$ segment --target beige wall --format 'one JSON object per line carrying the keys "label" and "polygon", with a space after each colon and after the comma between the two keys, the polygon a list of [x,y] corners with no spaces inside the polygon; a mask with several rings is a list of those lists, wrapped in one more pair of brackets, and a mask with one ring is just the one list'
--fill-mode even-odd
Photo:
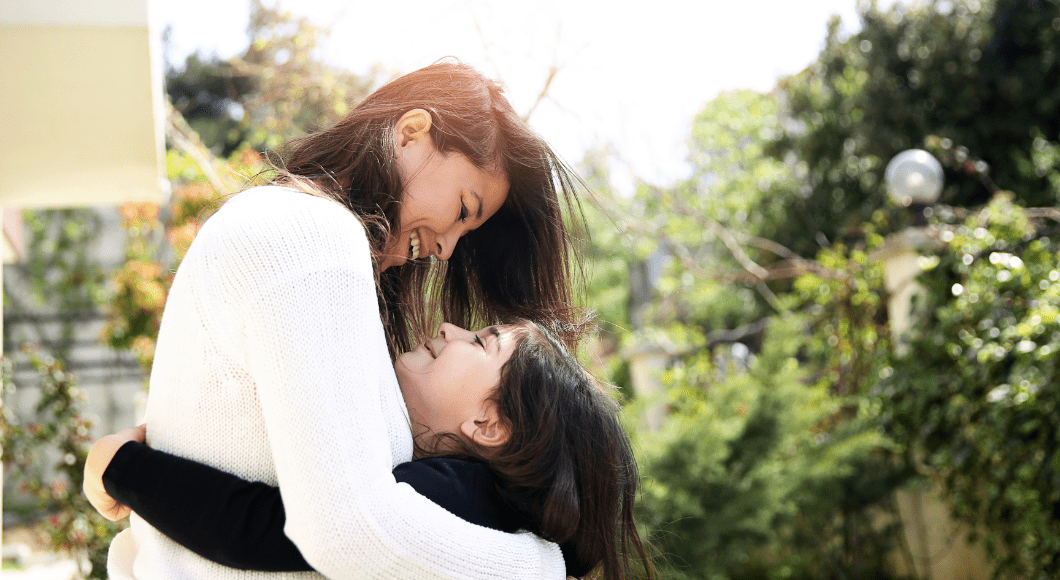
{"label": "beige wall", "polygon": [[161,90],[152,61],[152,43],[148,26],[87,26],[0,24],[0,148],[0,204],[24,206],[62,206],[118,202],[136,199],[159,200],[164,190],[163,156],[158,99]]}

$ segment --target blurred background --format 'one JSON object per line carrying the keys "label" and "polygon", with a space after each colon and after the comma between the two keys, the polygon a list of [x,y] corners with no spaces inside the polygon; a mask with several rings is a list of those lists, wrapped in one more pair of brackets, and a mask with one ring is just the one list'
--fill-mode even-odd
{"label": "blurred background", "polygon": [[585,179],[583,252],[589,257],[583,305],[598,311],[600,329],[581,357],[620,396],[643,476],[638,516],[666,579],[1060,579],[1060,265],[1060,0],[814,1],[741,3],[545,1],[528,8],[481,1],[369,3],[316,0],[150,3],[143,0],[4,0],[0,23],[0,202],[4,207],[3,446],[4,577],[20,578],[105,577],[105,549],[118,526],[99,519],[79,494],[85,453],[95,437],[136,423],[142,406],[163,304],[182,253],[220,199],[266,168],[262,156],[288,139],[334,122],[380,83],[446,56],[455,56],[504,83],[513,104]]}

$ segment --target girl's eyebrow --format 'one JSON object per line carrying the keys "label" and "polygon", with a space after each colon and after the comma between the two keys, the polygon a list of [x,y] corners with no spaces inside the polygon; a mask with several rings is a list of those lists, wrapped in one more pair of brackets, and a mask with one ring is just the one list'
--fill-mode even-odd
{"label": "girl's eyebrow", "polygon": [[500,352],[501,348],[502,336],[499,330],[496,326],[490,326],[485,329],[487,335],[492,335],[496,339],[494,342],[495,348],[495,352]]}

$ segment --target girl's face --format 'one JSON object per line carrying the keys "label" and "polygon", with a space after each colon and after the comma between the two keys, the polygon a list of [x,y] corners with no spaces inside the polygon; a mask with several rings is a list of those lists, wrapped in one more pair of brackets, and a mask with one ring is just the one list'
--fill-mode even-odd
{"label": "girl's face", "polygon": [[394,369],[410,416],[414,437],[427,433],[461,433],[475,441],[481,443],[472,433],[479,428],[482,435],[489,435],[488,430],[498,419],[494,404],[486,400],[499,383],[501,368],[508,361],[519,342],[514,326],[491,326],[472,332],[444,322],[439,328],[438,334],[413,350],[398,356]]}
{"label": "girl's face", "polygon": [[402,117],[395,129],[395,156],[397,169],[403,186],[400,214],[400,230],[392,234],[383,251],[382,269],[401,265],[410,260],[434,256],[445,261],[450,257],[459,238],[478,227],[499,210],[506,198],[509,188],[508,178],[500,171],[492,172],[479,169],[460,153],[441,154],[429,136],[430,115],[423,110],[413,110]]}

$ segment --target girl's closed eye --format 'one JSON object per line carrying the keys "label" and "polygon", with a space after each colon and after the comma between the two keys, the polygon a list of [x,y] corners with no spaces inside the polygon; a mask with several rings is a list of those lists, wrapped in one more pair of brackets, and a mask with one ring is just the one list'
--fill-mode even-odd
{"label": "girl's closed eye", "polygon": [[466,222],[469,212],[465,204],[462,200],[459,215],[459,222]]}
{"label": "girl's closed eye", "polygon": [[485,350],[485,347],[483,342],[480,337],[476,334],[475,336],[474,334],[474,341],[481,347]]}

